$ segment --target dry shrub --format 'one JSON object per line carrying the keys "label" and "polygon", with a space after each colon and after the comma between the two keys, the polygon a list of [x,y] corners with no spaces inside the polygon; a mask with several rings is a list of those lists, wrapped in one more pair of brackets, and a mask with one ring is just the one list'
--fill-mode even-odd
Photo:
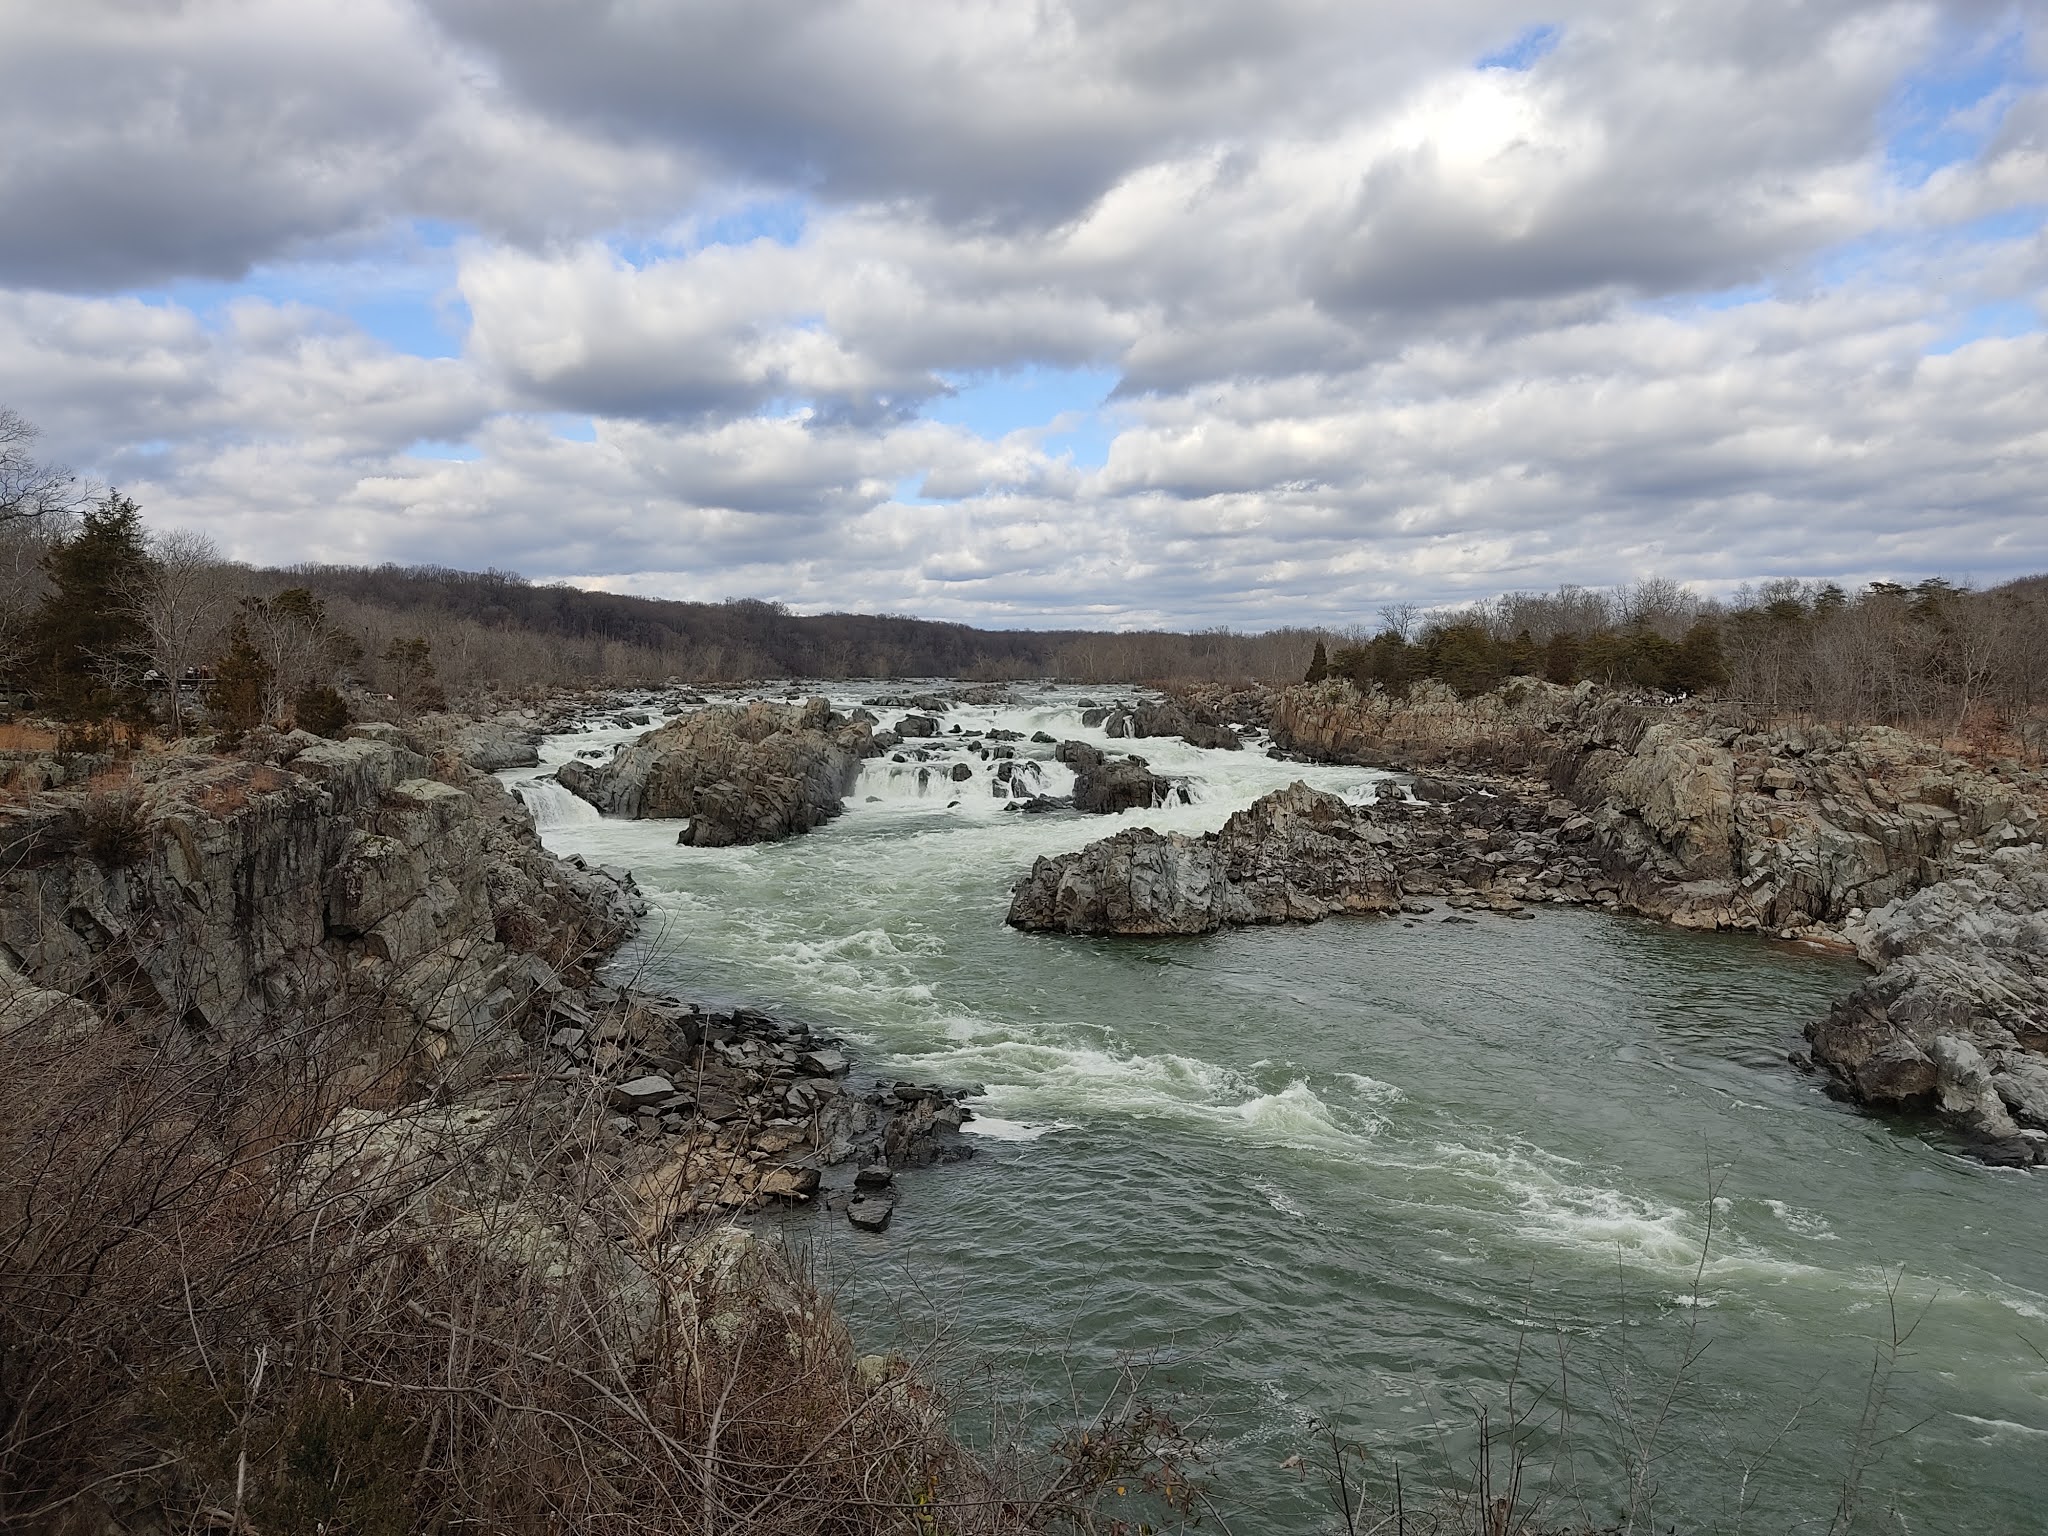
{"label": "dry shrub", "polygon": [[111,870],[127,867],[139,861],[148,851],[150,840],[148,811],[140,783],[124,768],[98,772],[87,782],[80,810],[80,843],[87,855],[104,868]]}
{"label": "dry shrub", "polygon": [[452,1530],[760,1533],[765,1536],[1118,1528],[1092,1515],[1106,1479],[1145,1465],[1158,1427],[1129,1401],[1105,1412],[1073,1456],[998,1471],[962,1452],[912,1370],[862,1362],[818,1289],[776,1249],[701,1230],[657,1243],[637,1238],[612,1166],[593,1141],[601,1107],[545,1094],[522,1073],[495,1104],[376,1113],[355,1106],[387,1095],[340,1069],[361,1050],[350,1023],[276,1025],[261,1044],[182,1065],[110,1027],[80,1038],[33,1018],[0,1028],[0,1528],[45,1531],[426,1532]]}
{"label": "dry shrub", "polygon": [[0,751],[51,753],[57,749],[58,732],[47,726],[15,721],[0,723]]}

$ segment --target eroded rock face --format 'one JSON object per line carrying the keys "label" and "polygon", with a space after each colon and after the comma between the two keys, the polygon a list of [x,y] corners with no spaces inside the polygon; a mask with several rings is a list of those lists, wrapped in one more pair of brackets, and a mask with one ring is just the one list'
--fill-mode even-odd
{"label": "eroded rock face", "polygon": [[1379,691],[1363,694],[1343,679],[1286,688],[1271,700],[1271,730],[1277,746],[1317,760],[1399,768],[1445,766],[1521,773],[1546,765],[1560,733],[1578,716],[1583,694],[1532,679],[1520,679],[1503,689],[1464,700],[1440,682],[1419,682],[1401,699]]}
{"label": "eroded rock face", "polygon": [[837,815],[865,757],[873,750],[870,724],[833,715],[826,700],[815,697],[798,706],[765,703],[711,707],[642,736],[605,764],[569,763],[557,775],[563,785],[607,814],[625,817],[688,817],[691,823],[682,840],[698,847],[777,841],[808,830]]}
{"label": "eroded rock face", "polygon": [[1314,920],[1339,912],[1385,912],[1399,907],[1400,888],[1384,850],[1387,836],[1341,799],[1297,783],[1232,816],[1219,833],[1195,837],[1136,828],[1058,858],[1041,858],[1013,893],[1008,923],[1027,930],[1140,935],[1196,934],[1228,926]]}
{"label": "eroded rock face", "polygon": [[1878,972],[1807,1031],[1814,1058],[1852,1098],[1869,1105],[1935,1111],[1989,1160],[2014,1164],[2048,1161],[2048,851],[2036,845],[1998,850],[1970,869],[1878,910],[1858,931],[1858,951]]}
{"label": "eroded rock face", "polygon": [[386,739],[304,743],[284,738],[276,762],[189,755],[157,761],[128,788],[133,844],[116,858],[92,837],[93,820],[109,813],[85,794],[56,791],[0,810],[0,842],[9,853],[0,883],[0,943],[19,982],[82,1000],[195,1047],[321,1018],[351,1017],[370,1074],[406,1061],[426,1076],[445,1058],[473,1053],[582,947],[615,946],[638,914],[616,883],[556,861],[540,847],[527,816],[496,782],[456,764],[454,783],[425,777],[426,758]]}
{"label": "eroded rock face", "polygon": [[1930,883],[1955,860],[1978,857],[1989,848],[2039,841],[2045,826],[2027,786],[1954,759],[1932,743],[1885,728],[1774,730],[1757,727],[1732,710],[1642,703],[1582,685],[1572,690],[1520,679],[1495,692],[1463,701],[1439,685],[1421,684],[1404,699],[1361,694],[1343,680],[1287,689],[1274,704],[1274,735],[1281,746],[1321,758],[1394,767],[1448,764],[1539,774],[1589,818],[1591,848],[1617,887],[1623,907],[1684,926],[1779,931],[1838,925],[1855,909],[1870,910]]}

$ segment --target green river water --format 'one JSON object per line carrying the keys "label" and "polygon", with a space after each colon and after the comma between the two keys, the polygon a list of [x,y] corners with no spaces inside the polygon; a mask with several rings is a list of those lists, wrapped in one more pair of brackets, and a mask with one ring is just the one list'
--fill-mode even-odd
{"label": "green river water", "polygon": [[[1158,942],[1026,936],[1002,925],[1009,887],[1037,854],[1070,850],[1128,823],[1197,831],[1295,777],[1359,798],[1383,775],[1147,741],[1130,745],[1190,783],[1194,804],[1110,819],[1004,813],[978,760],[973,781],[917,783],[915,767],[872,762],[839,821],[791,843],[723,851],[677,848],[674,823],[608,821],[516,770],[550,847],[633,867],[655,915],[621,964],[682,995],[779,1011],[842,1032],[885,1074],[985,1086],[972,1162],[904,1176],[895,1223],[876,1237],[817,1213],[787,1224],[841,1283],[843,1309],[866,1349],[947,1332],[953,1368],[1054,1419],[1072,1391],[1100,1393],[1121,1355],[1158,1353],[1158,1381],[1200,1429],[1218,1521],[1240,1536],[1317,1531],[1333,1518],[1318,1481],[1281,1466],[1331,1424],[1410,1488],[1470,1471],[1475,1409],[1543,1398],[1532,1483],[1579,1490],[1587,1515],[1614,1519],[1634,1443],[1654,1426],[1655,1530],[1828,1531],[1857,1465],[1859,1531],[2048,1533],[2048,1180],[1979,1167],[1920,1134],[1839,1107],[1784,1063],[1803,1023],[1856,982],[1856,964],[1744,937],[1689,934],[1614,915],[1542,908],[1532,922],[1359,919]],[[955,711],[951,722],[1089,739],[1072,693],[1047,692],[1029,707]],[[638,734],[609,728],[549,742],[547,765]],[[1895,1327],[1912,1333],[1874,1399],[1872,1361]]]}

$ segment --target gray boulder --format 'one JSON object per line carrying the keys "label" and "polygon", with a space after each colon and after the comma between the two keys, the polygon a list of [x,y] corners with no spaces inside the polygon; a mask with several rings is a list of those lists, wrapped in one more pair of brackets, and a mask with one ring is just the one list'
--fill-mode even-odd
{"label": "gray boulder", "polygon": [[774,841],[806,831],[837,815],[872,744],[868,725],[832,716],[827,700],[815,697],[800,705],[713,706],[645,735],[603,765],[566,763],[556,776],[563,785],[605,813],[625,817],[688,817],[690,824],[680,840],[699,847]]}
{"label": "gray boulder", "polygon": [[483,772],[495,772],[510,768],[535,766],[540,762],[538,747],[546,732],[538,723],[518,715],[502,715],[461,725],[445,736],[446,746],[471,766]]}
{"label": "gray boulder", "polygon": [[1359,809],[1299,782],[1234,815],[1218,833],[1195,837],[1135,829],[1056,858],[1041,858],[1014,891],[1007,922],[1025,930],[1150,935],[1205,933],[1227,926],[1315,920],[1340,912],[1377,913],[1399,909],[1400,884],[1384,849],[1386,837]]}
{"label": "gray boulder", "polygon": [[870,1195],[861,1195],[852,1200],[847,1207],[848,1220],[853,1226],[862,1230],[878,1233],[886,1230],[893,1215],[893,1202],[888,1199]]}
{"label": "gray boulder", "polygon": [[1073,799],[1076,809],[1093,814],[1112,814],[1133,809],[1151,809],[1167,803],[1177,792],[1177,784],[1153,773],[1140,759],[1127,758],[1108,762],[1100,762],[1077,773]]}

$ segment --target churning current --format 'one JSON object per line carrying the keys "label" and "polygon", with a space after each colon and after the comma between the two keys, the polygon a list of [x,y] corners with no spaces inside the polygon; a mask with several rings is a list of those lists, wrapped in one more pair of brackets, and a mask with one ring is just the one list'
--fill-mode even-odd
{"label": "churning current", "polygon": [[[1078,692],[1021,692],[1028,705],[953,709],[942,726],[1035,732],[1138,751],[1190,785],[1190,804],[1105,818],[1006,812],[983,762],[941,736],[931,765],[870,761],[837,822],[788,843],[723,850],[676,847],[677,822],[610,822],[541,778],[576,752],[604,752],[639,731],[607,727],[550,739],[540,769],[511,771],[552,849],[633,868],[654,914],[622,962],[649,984],[836,1027],[883,1073],[982,1086],[974,1161],[909,1176],[892,1228],[870,1236],[817,1212],[788,1223],[840,1280],[842,1306],[866,1349],[945,1333],[952,1367],[1052,1426],[1130,1355],[1155,1357],[1155,1382],[1199,1432],[1216,1509],[1239,1536],[1310,1531],[1331,1515],[1314,1457],[1330,1430],[1367,1448],[1366,1473],[1417,1490],[1470,1475],[1480,1407],[1492,1426],[1531,1402],[1529,1485],[1554,1517],[1615,1518],[1632,1477],[1654,1491],[1655,1529],[1785,1531],[1849,1529],[1987,1533],[2048,1531],[2048,1182],[1952,1156],[1931,1139],[1836,1106],[1784,1063],[1803,1023],[1853,984],[1857,966],[1745,937],[1690,934],[1603,913],[1538,908],[1536,920],[1350,919],[1169,941],[1021,935],[1003,925],[1010,887],[1038,854],[1068,851],[1131,824],[1198,832],[1295,778],[1361,800],[1383,774],[1147,740],[1111,743],[1081,725]],[[1045,763],[1043,791],[1067,788],[1066,769]]]}

